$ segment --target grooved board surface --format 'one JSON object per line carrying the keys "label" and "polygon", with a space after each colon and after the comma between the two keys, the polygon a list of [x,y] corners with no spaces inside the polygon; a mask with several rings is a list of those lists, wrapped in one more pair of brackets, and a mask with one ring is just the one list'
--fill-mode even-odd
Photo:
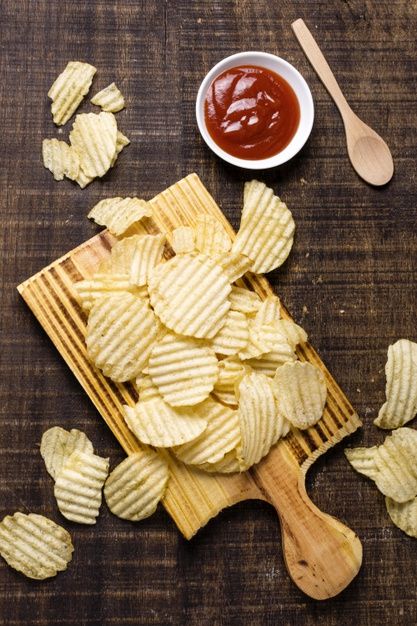
{"label": "grooved board surface", "polygon": [[[402,336],[416,340],[415,311],[417,306],[415,212],[417,201],[415,177],[416,77],[415,34],[417,25],[416,4],[405,0],[261,1],[137,1],[1,0],[0,108],[1,274],[0,349],[0,517],[17,510],[40,512],[61,523],[52,494],[52,483],[43,466],[37,445],[45,428],[57,424],[85,429],[99,451],[115,464],[124,456],[113,436],[15,289],[16,285],[98,232],[85,218],[90,207],[104,196],[138,194],[148,199],[192,171],[197,172],[234,227],[238,226],[243,181],[252,175],[227,166],[209,152],[198,135],[194,119],[194,98],[202,77],[218,59],[245,48],[278,53],[295,64],[309,82],[317,108],[313,134],[300,156],[279,170],[260,173],[259,178],[272,185],[292,209],[297,225],[296,243],[286,266],[267,276],[297,322],[306,328],[315,347],[362,417],[365,425],[347,444],[374,445],[385,438],[371,423],[384,399],[384,367],[387,345]],[[338,597],[323,604],[307,598],[290,582],[282,562],[278,522],[271,506],[257,500],[232,506],[209,523],[191,542],[185,541],[163,508],[138,526],[116,519],[104,508],[94,529],[63,522],[74,537],[76,554],[68,571],[45,583],[27,581],[0,561],[0,625],[99,624],[293,625],[416,624],[417,616],[414,567],[417,557],[416,543],[390,524],[382,499],[370,482],[348,470],[341,444],[319,459],[308,473],[308,491],[316,504],[357,531],[364,545],[364,565],[352,585]],[[46,93],[55,77],[71,58],[93,62],[98,68],[91,95],[114,80],[123,90],[129,107],[118,115],[119,127],[133,140],[109,175],[82,191],[68,181],[56,183],[39,161],[42,137],[67,137],[69,123],[59,136],[52,122]],[[395,157],[396,174],[388,188],[378,190],[365,186],[349,167],[340,117],[298,46],[289,23],[302,16],[315,35],[355,111],[387,140]],[[93,109],[85,102],[80,110]]]}

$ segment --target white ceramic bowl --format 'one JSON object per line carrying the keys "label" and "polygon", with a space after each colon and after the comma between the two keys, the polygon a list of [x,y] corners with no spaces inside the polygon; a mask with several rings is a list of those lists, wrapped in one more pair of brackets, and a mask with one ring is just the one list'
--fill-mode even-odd
{"label": "white ceramic bowl", "polygon": [[[278,166],[286,162],[298,153],[309,137],[314,119],[314,105],[310,90],[306,82],[299,72],[291,64],[279,57],[272,54],[256,51],[249,51],[235,54],[225,58],[214,66],[205,77],[199,88],[196,101],[196,117],[199,130],[205,142],[213,152],[226,161],[236,166],[248,169],[264,169]],[[288,145],[280,152],[273,156],[263,159],[256,160],[252,159],[242,159],[231,155],[219,147],[209,134],[205,122],[204,105],[207,92],[214,79],[223,72],[234,67],[247,64],[259,66],[273,71],[282,76],[292,87],[298,99],[300,108],[300,120],[298,129]]]}

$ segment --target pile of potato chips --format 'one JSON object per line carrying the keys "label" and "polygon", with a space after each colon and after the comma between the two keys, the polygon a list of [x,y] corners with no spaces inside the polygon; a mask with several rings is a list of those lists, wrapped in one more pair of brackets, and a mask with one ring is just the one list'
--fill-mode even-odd
{"label": "pile of potato chips", "polygon": [[326,400],[327,388],[322,372],[312,364],[298,361],[295,346],[308,340],[305,331],[289,319],[282,319],[279,298],[270,295],[263,301],[240,280],[247,271],[264,272],[277,268],[285,261],[292,247],[295,225],[288,207],[264,184],[254,180],[245,185],[241,224],[234,243],[219,221],[207,214],[198,215],[194,227],[186,226],[175,229],[168,238],[175,255],[168,260],[164,257],[165,237],[160,234],[122,235],[138,220],[152,215],[149,205],[138,198],[109,198],[98,203],[88,215],[120,239],[91,279],[76,283],[75,288],[82,306],[89,313],[86,340],[88,353],[93,363],[115,382],[132,381],[137,387],[139,398],[136,406],[124,406],[126,423],[141,443],[156,449],[168,449],[183,462],[205,471],[226,473],[244,471],[262,459],[276,442],[293,428],[309,428],[321,418]]}
{"label": "pile of potato chips", "polygon": [[380,410],[377,419],[373,422],[382,429],[396,429],[385,440],[382,445],[367,448],[363,447],[345,450],[346,457],[355,470],[372,479],[385,498],[387,510],[394,524],[410,536],[417,537],[417,430],[402,426],[415,417],[417,410],[417,344],[404,338],[389,346],[385,370],[387,382],[386,389],[386,401]]}
{"label": "pile of potato chips", "polygon": [[[131,141],[118,129],[114,113],[124,108],[125,104],[124,98],[117,86],[113,83],[96,94],[91,100],[92,104],[102,107],[102,113],[85,113],[77,115],[69,135],[70,145],[56,138],[43,140],[42,151],[44,166],[52,172],[55,180],[62,180],[66,177],[78,183],[82,189],[97,177],[102,177],[114,165],[119,154]],[[52,100],[51,111],[56,125],[63,125],[71,118],[89,90],[96,71],[95,67],[87,63],[79,62],[69,62],[64,70],[55,81],[47,94]]]}

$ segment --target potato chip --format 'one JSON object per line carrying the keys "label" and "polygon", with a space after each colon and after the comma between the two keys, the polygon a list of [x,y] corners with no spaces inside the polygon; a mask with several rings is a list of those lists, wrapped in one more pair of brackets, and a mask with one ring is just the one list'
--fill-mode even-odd
{"label": "potato chip", "polygon": [[245,348],[248,342],[249,338],[248,322],[247,318],[242,312],[231,310],[227,313],[225,322],[220,330],[211,341],[211,346],[215,352],[224,355],[234,355]]}
{"label": "potato chip", "polygon": [[95,178],[94,176],[87,176],[83,170],[80,165],[78,175],[74,180],[80,187],[82,189],[92,182]]}
{"label": "potato chip", "polygon": [[253,369],[270,377],[274,377],[277,368],[285,363],[295,361],[297,357],[292,346],[289,343],[287,338],[279,324],[283,320],[277,320],[268,324],[258,325],[255,319],[250,326],[256,345],[264,346],[268,346],[268,351],[246,360],[245,363]]}
{"label": "potato chip", "polygon": [[413,499],[417,494],[417,431],[412,429],[404,427],[394,431],[387,437],[382,445],[369,448],[346,449],[345,454],[352,467],[361,473],[374,480],[377,487],[384,495],[400,503]]}
{"label": "potato chip", "polygon": [[[270,324],[275,322],[281,318],[281,306],[280,301],[278,297],[274,295],[270,295],[263,301],[262,301],[258,307],[255,318],[254,318],[257,325]],[[253,311],[248,311],[246,312],[250,313]]]}
{"label": "potato chip", "polygon": [[215,401],[210,397],[198,406],[194,408],[195,414],[207,420],[207,427],[201,435],[192,441],[176,447],[172,449],[174,453],[182,462],[192,465],[198,465],[204,463],[215,463],[222,460],[227,453],[236,448],[240,441],[240,434],[239,421],[237,416],[237,412]]}
{"label": "potato chip", "polygon": [[164,448],[182,444],[197,438],[207,427],[207,421],[195,415],[191,408],[172,407],[165,402],[162,397],[138,402],[134,407],[124,406],[125,420],[128,426],[139,440],[143,443],[158,447]]}
{"label": "potato chip", "polygon": [[387,497],[386,500],[386,506],[389,515],[394,524],[409,536],[417,538],[417,497],[404,503],[398,503]]}
{"label": "potato chip", "polygon": [[172,248],[176,254],[184,254],[193,252],[195,249],[195,232],[193,228],[185,226],[180,227],[176,228],[172,231]]}
{"label": "potato chip", "polygon": [[18,512],[11,516],[6,516],[0,523],[0,555],[4,558],[8,565],[30,578],[40,580],[55,576],[60,571],[64,571],[71,560],[74,549],[70,535],[65,529],[46,517],[34,513],[26,514]]}
{"label": "potato chip", "polygon": [[306,429],[317,423],[322,416],[327,395],[327,388],[324,376],[320,369],[310,363],[296,361],[279,366],[274,377],[274,392],[276,396],[279,412],[295,426],[300,429]]}
{"label": "potato chip", "polygon": [[86,176],[90,177],[103,176],[111,166],[113,158],[116,153],[117,131],[117,125],[115,117],[112,113],[102,113],[98,114],[93,113],[83,114],[78,114],[75,119],[72,129],[69,136],[71,144],[79,156],[80,166]]}
{"label": "potato chip", "polygon": [[151,303],[157,315],[165,326],[179,334],[203,338],[211,338],[215,336],[225,322],[227,313],[230,307],[229,296],[231,288],[227,278],[222,269],[210,257],[200,254],[196,255],[184,254],[175,257],[154,269],[149,281],[149,291]]}
{"label": "potato chip", "polygon": [[417,344],[406,339],[401,339],[388,347],[388,357],[385,369],[386,378],[387,382],[386,387],[386,401],[379,411],[378,417],[374,420],[374,424],[380,428],[389,429],[394,429],[403,425],[412,419],[415,415],[417,411]]}
{"label": "potato chip", "polygon": [[249,338],[247,343],[243,350],[239,351],[239,358],[242,360],[246,360],[259,357],[264,354],[268,353],[271,349],[271,345],[268,339],[263,332],[261,327],[256,324],[254,320],[249,319],[248,324]]}
{"label": "potato chip", "polygon": [[58,139],[44,139],[42,143],[42,153],[44,166],[51,171],[56,181],[62,180],[66,177],[72,180],[76,180],[79,176],[80,164],[78,155],[66,142],[57,140]]}
{"label": "potato chip", "polygon": [[243,472],[257,462],[268,453],[271,447],[284,433],[288,432],[288,427],[283,416],[278,414],[276,402],[270,380],[262,374],[253,372],[244,376],[239,385],[239,404],[238,415],[241,433],[241,442],[237,448],[240,467]]}
{"label": "potato chip", "polygon": [[220,222],[212,216],[207,214],[201,214],[196,217],[195,236],[195,246],[198,251],[212,257],[217,257],[223,253],[228,252],[231,248],[232,243],[230,237]]}
{"label": "potato chip", "polygon": [[90,100],[92,104],[101,107],[102,111],[115,113],[121,111],[125,106],[125,101],[123,95],[114,82],[109,85],[100,91]]}
{"label": "potato chip", "polygon": [[165,235],[161,234],[152,235],[138,235],[137,237],[130,268],[130,281],[137,286],[143,286],[147,283],[153,269],[161,261],[164,249],[165,241]]}
{"label": "potato chip", "polygon": [[238,461],[236,450],[232,450],[225,455],[221,460],[214,463],[204,463],[200,465],[195,466],[202,470],[211,473],[222,473],[224,474],[240,472],[241,470],[239,460]]}
{"label": "potato chip", "polygon": [[104,495],[108,506],[111,512],[121,518],[133,521],[138,521],[146,518],[154,513],[165,492],[169,477],[169,471],[167,463],[160,454],[149,449],[131,454],[115,468],[111,472],[106,481],[104,488]]}
{"label": "potato chip", "polygon": [[227,388],[239,382],[246,372],[247,370],[246,366],[236,357],[230,356],[218,362],[219,364],[219,371],[217,380],[215,384],[215,389],[223,388]]}
{"label": "potato chip", "polygon": [[219,389],[214,389],[212,394],[214,399],[219,402],[232,408],[238,408],[238,402],[234,386],[229,388]]}
{"label": "potato chip", "polygon": [[254,262],[250,270],[255,273],[263,273],[271,271],[283,264],[292,248],[295,225],[291,213],[283,202],[278,197],[273,195],[273,191],[257,181],[252,181],[246,184],[251,186],[250,192],[247,196],[242,213],[241,224],[232,248],[232,252],[239,252],[249,257]]}
{"label": "potato chip", "polygon": [[149,360],[149,374],[153,382],[158,388],[165,401],[172,406],[188,406],[197,404],[206,399],[212,390],[218,375],[218,362],[213,349],[189,337],[180,337],[172,334],[168,334],[153,347]]}
{"label": "potato chip", "polygon": [[274,324],[282,333],[286,338],[291,348],[295,350],[296,346],[308,342],[308,336],[305,330],[300,326],[291,320],[285,319],[280,320],[276,320]]}
{"label": "potato chip", "polygon": [[[128,198],[115,197],[101,200],[92,208],[88,214],[88,218],[93,219],[97,224],[107,227],[110,232],[116,236],[122,235],[132,224],[152,215],[152,211],[149,204],[143,199],[126,197]],[[150,234],[149,237],[154,237]]]}
{"label": "potato chip", "polygon": [[141,402],[161,397],[157,386],[153,382],[149,374],[145,374],[141,373],[136,379],[135,383],[139,394],[139,398]]}
{"label": "potato chip", "polygon": [[109,472],[109,459],[98,456],[92,453],[75,450],[66,460],[56,479],[54,493],[60,513],[67,519],[84,524],[95,524],[102,501],[102,489]]}
{"label": "potato chip", "polygon": [[48,97],[52,99],[51,111],[53,116],[54,123],[58,125],[62,125],[66,123],[74,113],[89,90],[95,73],[97,71],[95,67],[87,63],[74,61],[68,63],[64,71],[55,80],[48,93]]}
{"label": "potato chip", "polygon": [[103,370],[104,374],[117,382],[123,382],[136,377],[146,365],[152,348],[157,338],[158,330],[157,320],[147,300],[128,293],[107,296],[97,301],[92,308],[88,319],[86,339],[87,349],[90,358],[97,367]]}
{"label": "potato chip", "polygon": [[120,274],[96,273],[92,278],[80,281],[73,285],[81,305],[84,310],[90,310],[94,304],[96,300],[111,295],[128,292],[140,297],[147,297],[147,288],[138,288],[130,283],[130,276],[125,273]]}
{"label": "potato chip", "polygon": [[233,285],[230,293],[229,297],[231,304],[231,309],[237,311],[247,314],[254,313],[258,311],[262,304],[261,300],[257,294],[251,290]]}
{"label": "potato chip", "polygon": [[116,150],[111,162],[111,167],[113,167],[119,155],[125,147],[131,143],[130,141],[121,131],[117,130],[116,143]]}
{"label": "potato chip", "polygon": [[248,271],[249,271],[252,265],[252,261],[246,256],[238,252],[231,250],[218,255],[216,258],[217,263],[222,267],[224,272],[227,276],[230,283],[234,282],[244,275]]}
{"label": "potato chip", "polygon": [[74,450],[94,453],[93,445],[86,435],[82,431],[75,429],[69,431],[57,426],[49,429],[43,433],[41,441],[40,450],[41,455],[44,460],[46,468],[51,477],[55,480],[67,458],[71,455]]}

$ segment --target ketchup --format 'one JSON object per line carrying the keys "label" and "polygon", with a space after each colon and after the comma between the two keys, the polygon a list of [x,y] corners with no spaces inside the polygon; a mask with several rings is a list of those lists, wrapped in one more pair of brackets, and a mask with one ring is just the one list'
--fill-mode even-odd
{"label": "ketchup", "polygon": [[228,69],[213,80],[208,90],[205,102],[205,119],[207,130],[218,146],[231,155],[245,159],[264,159],[275,155],[287,146],[298,128],[300,117],[300,109],[298,100],[292,88],[285,79],[273,71],[258,66],[246,65]]}

